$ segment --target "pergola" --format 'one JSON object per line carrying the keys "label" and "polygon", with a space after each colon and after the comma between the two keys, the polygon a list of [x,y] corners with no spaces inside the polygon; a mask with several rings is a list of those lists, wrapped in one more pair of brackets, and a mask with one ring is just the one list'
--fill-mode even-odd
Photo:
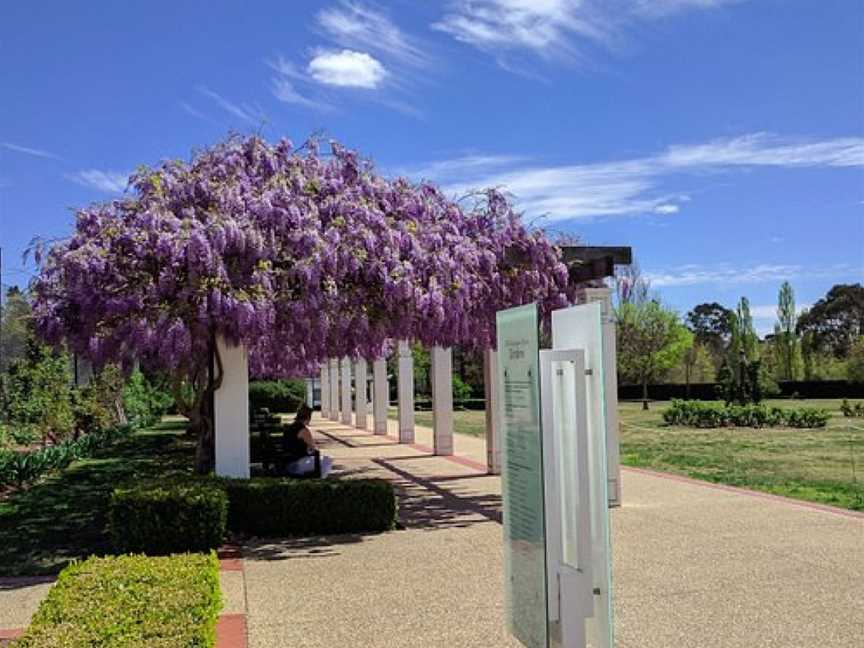
{"label": "pergola", "polygon": [[[570,284],[589,284],[578,292],[579,303],[598,302],[602,303],[604,350],[614,361],[606,363],[611,370],[605,374],[605,386],[610,504],[620,503],[620,480],[617,407],[617,376],[615,370],[615,324],[612,311],[611,290],[600,281],[614,274],[614,266],[632,263],[630,247],[594,247],[562,246],[562,255],[568,266]],[[214,393],[216,474],[247,479],[250,474],[248,382],[248,354],[242,346],[232,346],[217,338],[224,372],[221,387]],[[368,429],[369,397],[367,391],[369,364],[365,358],[334,357],[320,366],[320,399],[322,416],[361,429]],[[433,425],[433,451],[435,455],[452,455],[454,451],[452,376],[452,348],[436,346],[430,349]],[[414,405],[414,371],[410,340],[400,340],[396,343],[397,373],[398,442],[408,444],[415,443]],[[501,441],[496,413],[499,396],[495,384],[497,352],[488,348],[484,353],[484,381],[486,404],[487,471],[491,474],[501,474]],[[372,359],[371,417],[373,434],[387,434],[389,397],[386,357]]]}

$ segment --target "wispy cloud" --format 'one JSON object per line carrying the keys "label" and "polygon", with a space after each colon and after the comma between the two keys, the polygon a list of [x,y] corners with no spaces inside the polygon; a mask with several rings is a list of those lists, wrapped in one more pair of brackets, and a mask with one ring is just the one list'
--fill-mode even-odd
{"label": "wispy cloud", "polygon": [[328,85],[369,89],[374,89],[380,86],[388,76],[388,72],[379,60],[364,52],[344,49],[340,51],[326,50],[318,50],[310,61],[307,69],[310,76],[318,82]]}
{"label": "wispy cloud", "polygon": [[[550,221],[621,215],[648,214],[670,215],[678,212],[690,197],[663,188],[668,176],[685,173],[727,173],[737,168],[764,166],[793,168],[812,167],[841,167],[864,166],[864,137],[850,137],[816,141],[786,138],[758,132],[734,138],[715,139],[704,143],[672,146],[654,155],[608,162],[555,166],[505,164],[508,156],[493,156],[492,160],[502,163],[496,170],[478,163],[473,169],[463,158],[435,162],[425,168],[433,170],[457,169],[458,173],[437,177],[449,192],[459,195],[484,187],[495,186],[510,192],[524,211],[533,216],[544,216]],[[484,156],[475,156],[474,160],[485,160]]]}
{"label": "wispy cloud", "polygon": [[296,81],[305,82],[309,81],[308,77],[297,69],[295,65],[283,57],[279,56],[274,59],[265,61],[275,73],[270,83],[272,93],[278,100],[285,103],[294,104],[309,108],[327,110],[333,108],[329,104],[308,97],[296,89]]}
{"label": "wispy cloud", "polygon": [[8,142],[0,142],[0,146],[11,151],[37,157],[51,159],[61,159],[58,155],[45,150],[28,147]]}
{"label": "wispy cloud", "polygon": [[632,0],[628,3],[613,3],[606,0],[451,0],[443,16],[431,28],[448,34],[456,40],[493,54],[502,67],[509,70],[520,70],[522,66],[514,65],[509,55],[520,52],[528,52],[544,58],[560,58],[577,59],[584,58],[583,49],[594,47],[614,48],[630,25],[687,11],[712,9],[744,0]]}
{"label": "wispy cloud", "polygon": [[121,193],[125,191],[128,185],[129,174],[115,171],[108,171],[93,169],[88,169],[66,174],[66,178],[83,186],[91,188],[108,193]]}
{"label": "wispy cloud", "polygon": [[484,174],[528,160],[524,156],[510,155],[466,155],[446,160],[436,161],[426,164],[396,169],[394,174],[407,176],[444,183],[458,182],[469,177],[475,177],[479,174]]}
{"label": "wispy cloud", "polygon": [[417,67],[427,66],[431,59],[399,29],[385,13],[362,3],[343,0],[337,6],[321,10],[317,16],[318,25],[323,32],[341,46],[357,50],[374,52],[398,62]]}
{"label": "wispy cloud", "polygon": [[259,126],[267,119],[259,107],[244,103],[239,104],[229,101],[221,95],[204,86],[198,86],[198,91],[205,96],[213,100],[222,109],[232,115],[255,126]]}
{"label": "wispy cloud", "polygon": [[646,270],[644,274],[654,288],[691,286],[708,284],[726,286],[749,284],[780,283],[784,281],[804,277],[810,278],[819,277],[839,277],[848,276],[861,271],[850,264],[840,264],[816,267],[799,264],[759,264],[748,266],[729,264],[688,264],[660,270]]}

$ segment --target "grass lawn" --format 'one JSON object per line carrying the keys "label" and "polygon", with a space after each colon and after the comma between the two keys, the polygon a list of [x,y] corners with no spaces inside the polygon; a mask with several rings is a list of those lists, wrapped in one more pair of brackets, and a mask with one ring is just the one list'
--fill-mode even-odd
{"label": "grass lawn", "polygon": [[771,400],[767,404],[782,407],[822,407],[833,413],[826,429],[767,428],[763,429],[738,428],[698,429],[664,425],[661,413],[669,403],[653,402],[649,411],[642,411],[640,403],[621,403],[620,408],[622,464],[681,474],[708,481],[722,483],[855,510],[864,510],[864,422],[843,417],[839,411],[840,400]]}
{"label": "grass lawn", "polygon": [[[485,411],[481,410],[465,410],[454,412],[454,428],[455,432],[476,437],[485,437],[486,431]],[[415,424],[431,428],[433,424],[432,411],[415,411]],[[388,416],[391,420],[398,420],[398,410],[394,407],[389,407]]]}
{"label": "grass lawn", "polygon": [[[864,421],[844,418],[839,410],[840,399],[819,400],[770,400],[768,404],[783,407],[820,407],[832,411],[832,419],[825,429],[795,429],[783,428],[761,429],[738,428],[701,429],[665,426],[661,414],[669,402],[653,402],[648,412],[641,411],[641,403],[629,402],[620,404],[622,464],[679,474],[708,481],[733,485],[856,510],[864,510]],[[485,435],[485,413],[481,411],[456,411],[454,415],[455,432],[481,437]],[[432,427],[432,412],[417,411],[414,416],[418,425]],[[397,408],[390,408],[389,417],[396,420]]]}
{"label": "grass lawn", "polygon": [[176,471],[191,471],[194,457],[194,441],[182,437],[183,423],[166,422],[154,429],[136,433],[88,459],[75,462],[66,469],[39,482],[27,489],[0,498],[0,575],[23,575],[56,573],[72,559],[111,551],[107,531],[107,503],[113,489],[125,481],[164,475]]}

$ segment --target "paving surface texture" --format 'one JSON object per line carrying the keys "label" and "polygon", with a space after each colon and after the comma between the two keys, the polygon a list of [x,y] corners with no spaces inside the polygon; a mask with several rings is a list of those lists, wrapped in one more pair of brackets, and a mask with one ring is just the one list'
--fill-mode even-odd
{"label": "paving surface texture", "polygon": [[[395,481],[401,493],[401,519],[406,528],[389,534],[282,541],[257,540],[245,548],[249,644],[250,648],[355,646],[372,648],[505,647],[518,645],[504,633],[504,615],[500,479],[481,474],[476,468],[427,454],[420,448],[396,444],[393,437],[377,436],[318,418],[313,424],[325,452],[334,457],[338,471],[349,476],[381,476]],[[620,648],[848,648],[864,644],[864,519],[649,473],[624,470],[624,507],[612,511],[613,533],[616,645]],[[458,436],[455,451],[480,464],[486,460],[483,440]],[[417,427],[416,444],[431,445],[431,430]]]}
{"label": "paving surface texture", "polygon": [[[505,633],[500,478],[484,475],[485,447],[483,440],[456,435],[457,460],[430,456],[431,430],[418,426],[415,446],[397,444],[394,421],[389,436],[378,436],[316,417],[312,427],[325,453],[334,457],[336,472],[347,478],[373,476],[393,480],[400,494],[400,520],[406,528],[392,533],[284,540],[253,539],[243,547],[243,561],[224,561],[221,582],[225,604],[222,621],[235,623],[238,636],[246,635],[250,648],[334,647],[383,648],[505,648],[519,646]],[[612,511],[616,647],[621,648],[848,648],[864,645],[864,517],[641,471],[624,469],[624,507]],[[51,584],[43,580],[0,579],[0,629],[23,628]]]}

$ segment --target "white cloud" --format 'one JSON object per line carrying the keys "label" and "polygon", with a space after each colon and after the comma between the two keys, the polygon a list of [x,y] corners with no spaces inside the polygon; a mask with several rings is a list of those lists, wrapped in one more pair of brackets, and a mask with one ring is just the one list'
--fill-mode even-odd
{"label": "white cloud", "polygon": [[260,126],[266,119],[263,113],[259,108],[246,103],[238,104],[232,102],[226,99],[221,95],[213,91],[206,87],[202,86],[197,89],[202,94],[213,100],[217,105],[230,114],[255,126]]}
{"label": "white cloud", "polygon": [[57,155],[47,151],[24,146],[8,142],[1,142],[0,146],[9,150],[28,155],[37,157],[53,159],[61,159]]}
{"label": "white cloud", "polygon": [[[451,193],[461,195],[483,187],[499,187],[513,194],[521,209],[534,216],[544,215],[550,221],[620,215],[677,213],[690,197],[663,190],[663,184],[669,175],[687,173],[728,173],[737,168],[756,166],[767,166],[791,168],[864,166],[864,138],[852,137],[815,141],[785,138],[762,133],[732,138],[724,138],[698,144],[672,146],[654,155],[617,161],[556,166],[520,166],[515,162],[507,165],[508,156],[493,156],[492,160],[498,162],[497,168],[481,164],[473,168],[462,158],[435,162],[423,168],[446,170],[452,168],[459,171],[440,178]],[[474,156],[473,160],[485,160],[484,156]]]}
{"label": "white cloud", "polygon": [[[644,275],[654,288],[688,286],[709,284],[718,285],[730,285],[772,283],[779,284],[784,281],[802,277],[812,278],[817,277],[843,277],[861,271],[850,264],[839,264],[831,266],[814,267],[797,264],[759,264],[752,266],[744,266],[729,264],[717,264],[707,265],[689,264],[662,270],[645,270]],[[761,316],[765,316],[765,311],[760,311]]]}
{"label": "white cloud", "polygon": [[320,83],[343,87],[354,87],[368,89],[373,89],[379,87],[387,76],[387,71],[379,61],[367,53],[344,49],[340,51],[319,50],[310,61],[307,68],[310,76]]}
{"label": "white cloud", "polygon": [[426,66],[429,62],[429,57],[416,46],[410,43],[408,39],[386,14],[361,3],[343,0],[338,6],[322,10],[317,15],[318,24],[323,31],[339,45],[356,50],[373,51],[402,63],[414,66]]}
{"label": "white cloud", "polygon": [[604,21],[589,3],[573,0],[458,0],[451,4],[450,10],[437,22],[432,25],[433,29],[447,33],[457,40],[485,50],[503,50],[526,49],[545,56],[571,51],[571,37],[578,36],[597,41],[603,41],[610,37]]}
{"label": "white cloud", "polygon": [[433,162],[423,165],[399,169],[395,170],[395,175],[403,175],[440,182],[450,182],[463,180],[467,176],[475,176],[479,174],[488,173],[500,168],[513,165],[515,163],[525,161],[526,157],[513,155],[466,155],[461,157]]}
{"label": "white cloud", "polygon": [[129,174],[120,172],[90,169],[79,171],[74,173],[66,174],[66,178],[83,186],[99,190],[108,193],[121,193],[125,191],[128,185],[128,180]]}
{"label": "white cloud", "polygon": [[520,69],[501,54],[525,51],[547,58],[558,57],[572,58],[588,46],[615,47],[621,40],[622,34],[628,27],[688,10],[701,10],[712,9],[744,0],[630,0],[626,2],[610,2],[606,0],[451,0],[442,18],[431,25],[433,29],[447,33],[456,40],[495,54],[500,65],[506,69]]}

